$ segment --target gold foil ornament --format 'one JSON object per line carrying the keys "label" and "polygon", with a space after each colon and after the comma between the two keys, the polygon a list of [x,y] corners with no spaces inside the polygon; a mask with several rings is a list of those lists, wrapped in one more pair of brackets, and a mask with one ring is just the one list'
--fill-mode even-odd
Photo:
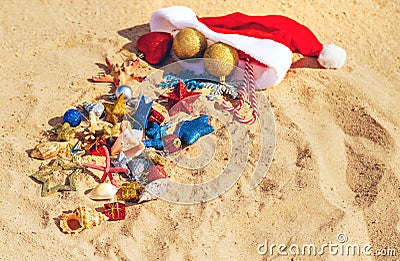
{"label": "gold foil ornament", "polygon": [[151,150],[147,152],[148,159],[149,158],[154,164],[158,165],[165,166],[166,162],[166,159],[159,153],[155,151]]}
{"label": "gold foil ornament", "polygon": [[134,200],[134,201],[138,201],[140,198],[144,189],[144,186],[139,183],[140,182],[134,181],[133,182],[127,183],[122,184],[120,187],[121,199],[125,201]]}
{"label": "gold foil ornament", "polygon": [[67,122],[66,122],[61,125],[62,124],[57,124],[52,130],[51,132],[56,135],[57,135],[56,138],[57,141],[71,141],[75,136],[75,128],[71,127],[69,123]]}
{"label": "gold foil ornament", "polygon": [[115,125],[116,124],[122,120],[127,111],[125,101],[124,95],[122,94],[116,99],[118,100],[114,103],[116,104],[104,104],[105,108],[106,114],[105,120]]}
{"label": "gold foil ornament", "polygon": [[175,55],[181,59],[200,58],[202,57],[204,52],[207,47],[207,40],[204,34],[193,28],[184,28],[175,35],[172,46]]}
{"label": "gold foil ornament", "polygon": [[238,53],[235,48],[223,43],[219,42],[212,45],[207,48],[204,54],[204,58],[209,58],[204,60],[204,64],[207,71],[212,75],[218,77],[223,77],[228,76],[237,65],[238,65],[239,59]]}

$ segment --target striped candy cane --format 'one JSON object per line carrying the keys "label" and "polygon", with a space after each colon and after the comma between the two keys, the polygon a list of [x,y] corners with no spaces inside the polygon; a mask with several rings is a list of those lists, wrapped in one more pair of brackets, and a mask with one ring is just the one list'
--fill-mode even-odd
{"label": "striped candy cane", "polygon": [[[233,107],[228,106],[224,97],[222,105],[225,110],[233,113],[234,118],[241,123],[246,124],[253,124],[258,118],[259,112],[258,114],[257,97],[256,99],[255,83],[253,67],[250,61],[250,57],[247,57],[245,63],[245,69],[244,78],[241,90],[238,92],[240,97],[239,99],[239,103],[237,106]],[[242,107],[245,102],[246,96],[249,91],[249,100],[251,108],[253,109],[252,118],[248,119],[244,119],[240,114],[239,111]]]}

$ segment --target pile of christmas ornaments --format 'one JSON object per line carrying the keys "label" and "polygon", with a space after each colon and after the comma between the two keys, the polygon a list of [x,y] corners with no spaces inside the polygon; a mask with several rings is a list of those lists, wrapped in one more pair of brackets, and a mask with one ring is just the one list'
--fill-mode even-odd
{"label": "pile of christmas ornaments", "polygon": [[[90,228],[107,220],[125,220],[125,202],[139,204],[156,198],[149,188],[155,180],[169,178],[164,168],[168,156],[194,144],[200,138],[213,132],[214,128],[209,123],[209,115],[202,115],[179,122],[179,129],[171,133],[171,123],[166,120],[178,113],[194,114],[193,105],[202,93],[190,90],[184,80],[174,76],[175,83],[171,84],[171,75],[165,75],[166,81],[158,84],[169,87],[159,98],[163,103],[142,94],[135,98],[128,84],[131,80],[143,81],[145,77],[136,77],[135,72],[139,59],[125,61],[122,65],[115,65],[106,59],[110,74],[92,79],[99,82],[111,82],[115,84],[116,90],[112,102],[108,101],[78,104],[75,108],[67,110],[63,116],[63,121],[47,132],[47,138],[33,149],[30,156],[37,159],[50,161],[42,165],[32,178],[42,184],[42,196],[45,197],[61,191],[76,191],[75,182],[79,173],[87,173],[94,169],[104,172],[97,185],[87,195],[94,200],[105,200],[112,201],[104,204],[102,213],[82,205],[71,213],[60,216],[60,227],[64,233],[78,233],[86,228]],[[181,30],[173,39],[171,34],[163,33],[149,33],[139,38],[137,45],[141,57],[151,64],[159,64],[168,56],[171,48],[180,59],[199,57],[221,58],[226,63],[227,56],[231,65],[237,65],[238,57],[236,50],[222,43],[214,44],[208,48],[204,35],[191,28]],[[206,68],[215,76],[220,77],[228,75],[232,69],[210,64]],[[66,184],[50,185],[51,176],[57,172],[65,173],[68,180]],[[103,156],[106,163],[97,165],[89,162],[91,156]],[[122,175],[126,182],[118,185],[113,175]],[[188,45],[188,40],[196,43],[196,48]]]}
{"label": "pile of christmas ornaments", "polygon": [[182,60],[200,58],[207,58],[204,62],[206,70],[213,76],[224,78],[232,72],[233,68],[237,66],[239,61],[239,54],[236,49],[224,43],[220,42],[215,43],[208,46],[206,36],[199,31],[193,28],[182,28],[173,38],[172,34],[164,32],[152,32],[144,35],[138,39],[136,46],[139,51],[139,56],[143,58],[149,63],[155,65],[162,63],[170,54],[172,48],[173,52],[173,55]]}

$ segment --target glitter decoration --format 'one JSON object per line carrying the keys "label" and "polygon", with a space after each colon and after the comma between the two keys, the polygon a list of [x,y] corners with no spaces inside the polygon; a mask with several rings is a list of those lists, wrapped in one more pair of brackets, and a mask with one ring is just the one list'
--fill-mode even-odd
{"label": "glitter decoration", "polygon": [[117,99],[117,101],[113,104],[104,104],[106,113],[105,121],[107,121],[115,125],[116,124],[122,120],[127,111],[125,101],[124,95],[122,93]]}
{"label": "glitter decoration", "polygon": [[[76,191],[75,180],[76,175],[80,173],[84,168],[78,165],[68,163],[60,159],[55,159],[48,164],[41,168],[34,174],[31,177],[38,181],[42,183],[41,197],[46,197],[56,192],[61,191]],[[54,186],[50,187],[50,177],[57,171],[65,172],[72,171],[67,176],[67,180],[68,180],[67,184],[58,184]]]}
{"label": "glitter decoration", "polygon": [[76,127],[81,123],[82,119],[82,113],[75,109],[70,109],[66,111],[63,117],[63,121],[69,123],[71,127]]}
{"label": "glitter decoration", "polygon": [[187,113],[189,114],[193,113],[193,103],[200,97],[201,93],[199,92],[188,92],[185,85],[183,81],[179,81],[179,83],[175,86],[173,91],[166,94],[162,94],[160,98],[164,98],[168,99],[169,111],[170,116],[172,116],[182,111]]}
{"label": "glitter decoration", "polygon": [[202,57],[204,52],[207,47],[207,40],[204,34],[193,28],[184,28],[177,33],[173,39],[172,48],[176,56],[182,59],[198,58]]}
{"label": "glitter decoration", "polygon": [[214,127],[208,124],[209,119],[208,115],[203,115],[193,120],[187,121],[183,121],[180,126],[179,130],[179,134],[178,134],[182,142],[183,147],[184,146],[188,146],[194,144],[199,138],[208,134],[209,134],[214,131]]}

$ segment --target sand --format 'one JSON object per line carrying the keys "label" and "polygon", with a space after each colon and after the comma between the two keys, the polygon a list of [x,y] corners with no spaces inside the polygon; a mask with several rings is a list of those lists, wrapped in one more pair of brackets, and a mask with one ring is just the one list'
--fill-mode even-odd
{"label": "sand", "polygon": [[[370,244],[376,249],[396,249],[400,255],[399,223],[400,187],[399,120],[398,116],[400,95],[398,88],[400,66],[398,25],[400,8],[398,1],[367,0],[363,1],[258,1],[182,1],[62,1],[3,1],[0,14],[1,80],[1,158],[4,164],[0,173],[0,259],[9,260],[41,259],[46,260],[217,260],[221,259],[234,260],[287,260],[294,256],[279,257],[276,251],[262,256],[258,251],[259,244],[314,244],[318,246],[331,242],[338,243],[337,235],[344,232],[348,238],[347,243],[363,245]],[[57,193],[48,197],[40,197],[41,186],[30,178],[42,162],[29,157],[28,153],[43,137],[43,131],[50,129],[66,110],[86,100],[93,100],[112,89],[108,84],[92,84],[86,80],[104,70],[96,64],[104,64],[104,56],[114,56],[124,45],[129,49],[139,36],[149,31],[149,18],[155,9],[173,5],[189,5],[199,16],[222,15],[237,11],[255,15],[280,14],[288,16],[308,26],[323,43],[334,43],[345,48],[349,56],[345,66],[338,70],[319,69],[315,59],[295,55],[295,60],[285,79],[277,86],[263,92],[270,102],[276,125],[276,150],[267,176],[255,190],[249,191],[249,174],[254,167],[254,159],[261,149],[253,143],[244,174],[231,189],[216,199],[206,203],[186,206],[158,200],[127,208],[127,219],[117,222],[108,222],[74,236],[64,234],[59,230],[58,219],[63,212],[73,210],[81,203],[94,208],[102,205],[88,199],[83,193],[97,184],[93,177],[82,175],[78,177],[76,192]],[[326,254],[321,259],[384,259],[380,257],[337,256]],[[201,180],[195,176],[203,173],[182,172],[175,176],[193,175],[186,180]],[[257,140],[257,127],[251,127],[248,132]],[[312,259],[316,257],[298,255],[295,260]]]}

